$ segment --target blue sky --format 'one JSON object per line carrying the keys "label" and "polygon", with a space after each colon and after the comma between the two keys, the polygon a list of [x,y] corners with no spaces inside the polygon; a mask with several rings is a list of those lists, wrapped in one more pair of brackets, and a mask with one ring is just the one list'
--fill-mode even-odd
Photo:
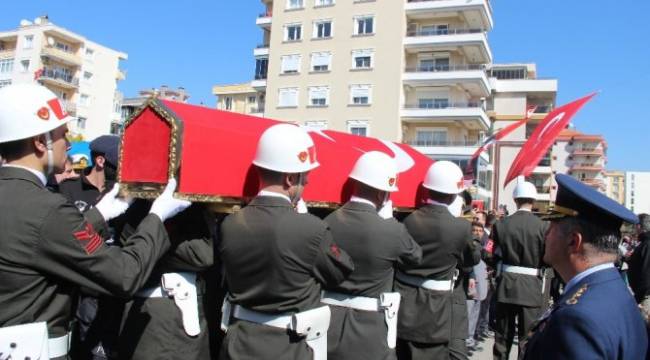
{"label": "blue sky", "polygon": [[[647,17],[650,12],[650,0],[626,0],[608,1],[583,0],[493,0],[495,28],[488,36],[496,62],[537,62],[538,76],[557,78],[559,82],[558,104],[563,104],[596,90],[602,92],[576,116],[573,122],[580,131],[604,135],[609,144],[607,169],[650,171],[650,28],[647,24]],[[128,96],[136,95],[139,89],[164,85],[185,87],[191,94],[191,102],[214,106],[215,98],[211,93],[212,85],[249,81],[255,72],[252,50],[261,40],[261,31],[255,24],[255,17],[264,10],[259,0],[228,1],[224,0],[161,1],[143,0],[84,1],[80,0],[25,0],[7,2],[0,13],[0,30],[16,29],[21,18],[32,19],[41,14],[48,14],[52,22],[102,44],[127,53],[130,58],[121,66],[128,71],[127,79],[118,86]]]}

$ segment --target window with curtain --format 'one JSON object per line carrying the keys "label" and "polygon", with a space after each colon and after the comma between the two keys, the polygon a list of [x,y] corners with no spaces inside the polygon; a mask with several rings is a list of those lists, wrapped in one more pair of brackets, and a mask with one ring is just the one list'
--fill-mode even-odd
{"label": "window with curtain", "polygon": [[298,106],[298,88],[279,88],[279,98],[278,107],[293,107]]}
{"label": "window with curtain", "polygon": [[312,54],[311,59],[312,71],[327,71],[330,69],[331,57],[331,52],[316,52]]}
{"label": "window with curtain", "polygon": [[299,72],[301,56],[297,54],[292,55],[286,55],[281,57],[281,72],[285,74],[290,73],[297,73]]}

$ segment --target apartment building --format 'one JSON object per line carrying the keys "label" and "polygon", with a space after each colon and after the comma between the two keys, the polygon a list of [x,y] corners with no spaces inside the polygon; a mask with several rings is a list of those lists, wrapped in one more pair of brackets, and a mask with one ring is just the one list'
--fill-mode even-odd
{"label": "apartment building", "polygon": [[625,205],[625,173],[621,171],[605,171],[604,178],[605,178],[606,194],[607,196],[616,201],[622,205]]}
{"label": "apartment building", "polygon": [[[250,83],[214,86],[213,93],[218,96],[217,108],[290,121],[312,128],[330,129],[406,143],[434,159],[454,161],[466,169],[470,158],[493,125],[498,128],[523,118],[528,104],[540,104],[534,120],[538,123],[555,104],[557,80],[537,79],[535,66],[530,64],[494,65],[487,33],[494,27],[490,0],[397,0],[393,1],[289,0],[262,0],[265,8],[256,21],[262,32],[262,42],[252,51],[256,61],[254,78]],[[504,182],[498,175],[508,172],[494,167],[489,153],[483,153],[476,164],[476,180],[471,189],[473,195],[487,207],[497,206],[492,183]],[[503,146],[503,161],[512,160],[527,137],[523,129],[511,139],[512,152]],[[548,202],[547,194],[541,197]]]}
{"label": "apartment building", "polygon": [[629,171],[625,173],[625,206],[637,214],[646,213],[650,213],[650,172],[637,172]]}
{"label": "apartment building", "polygon": [[71,131],[82,135],[87,141],[109,132],[111,123],[120,117],[119,108],[116,104],[118,82],[125,79],[126,73],[119,69],[119,61],[128,59],[126,54],[103,46],[50,22],[47,16],[41,16],[32,21],[22,20],[18,28],[0,32],[0,87],[15,83],[39,82],[53,91],[63,102],[68,113],[76,117],[77,121],[70,124]]}
{"label": "apartment building", "polygon": [[566,129],[561,132],[555,143],[552,153],[556,165],[552,169],[557,173],[564,173],[570,175],[605,195],[607,189],[605,179],[605,172],[607,144],[604,138],[600,135],[592,135],[582,133],[573,129]]}
{"label": "apartment building", "polygon": [[154,96],[164,100],[171,100],[186,103],[190,96],[184,87],[179,87],[176,89],[171,88],[166,85],[163,85],[158,88],[153,88],[140,90],[138,97],[123,98],[120,104],[120,116],[119,120],[112,123],[110,132],[117,135],[122,133],[124,122],[132,116],[137,110],[141,108],[148,99]]}

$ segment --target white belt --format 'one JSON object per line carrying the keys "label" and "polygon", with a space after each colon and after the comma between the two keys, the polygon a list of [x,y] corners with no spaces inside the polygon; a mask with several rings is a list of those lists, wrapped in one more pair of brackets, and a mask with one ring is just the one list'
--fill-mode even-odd
{"label": "white belt", "polygon": [[397,316],[401,299],[401,295],[397,292],[389,293],[382,293],[379,298],[375,298],[358,296],[352,296],[345,294],[323,291],[322,293],[321,302],[330,305],[350,308],[358,310],[378,312],[383,310],[385,322],[387,326],[387,341],[388,347],[392,349],[396,347],[397,329]]}
{"label": "white belt", "polygon": [[47,322],[38,322],[0,328],[0,359],[23,359],[27,358],[36,359],[47,359],[61,357],[68,354],[70,347],[71,333],[55,338],[48,338]]}
{"label": "white belt", "polygon": [[436,291],[453,291],[454,284],[454,280],[434,280],[405,274],[399,271],[396,271],[396,278],[400,281],[410,285]]}
{"label": "white belt", "polygon": [[540,274],[540,270],[536,268],[523,267],[519,266],[507,265],[503,264],[505,265],[502,265],[502,271],[504,272],[520,274],[533,276],[537,276]]}
{"label": "white belt", "polygon": [[[232,309],[232,316],[238,319],[276,328],[293,330],[297,335],[305,336],[307,345],[313,350],[313,360],[327,360],[327,332],[329,325],[331,315],[329,307],[325,306],[295,314],[287,314],[273,315],[250,310],[236,304]],[[228,317],[225,321],[226,327],[231,316],[224,310],[232,308],[226,297],[224,303],[222,317],[222,328],[224,325],[224,318]]]}
{"label": "white belt", "polygon": [[171,297],[181,312],[183,327],[186,333],[190,336],[197,336],[200,332],[200,325],[196,285],[196,273],[190,272],[179,272],[175,273],[166,273],[162,275],[161,282],[162,285],[158,287],[143,289],[137,292],[135,296],[147,298],[156,298]]}

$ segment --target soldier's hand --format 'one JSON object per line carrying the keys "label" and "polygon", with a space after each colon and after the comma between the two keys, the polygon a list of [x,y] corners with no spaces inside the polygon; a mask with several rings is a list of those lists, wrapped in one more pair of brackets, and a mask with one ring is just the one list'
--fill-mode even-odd
{"label": "soldier's hand", "polygon": [[119,184],[116,183],[112,189],[107,193],[104,196],[95,206],[102,215],[106,222],[124,213],[129,207],[134,200],[131,198],[118,198]]}
{"label": "soldier's hand", "polygon": [[191,205],[190,201],[173,198],[173,194],[176,188],[177,184],[175,179],[171,178],[163,192],[153,203],[151,207],[150,213],[156,214],[163,222],[184,210]]}

